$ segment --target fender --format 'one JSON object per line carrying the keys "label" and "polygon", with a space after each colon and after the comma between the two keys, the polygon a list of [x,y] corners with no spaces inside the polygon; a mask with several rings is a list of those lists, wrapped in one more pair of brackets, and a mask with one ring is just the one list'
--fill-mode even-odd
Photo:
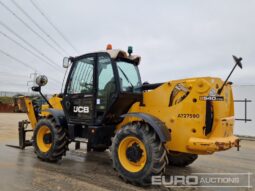
{"label": "fender", "polygon": [[54,118],[56,121],[57,125],[61,126],[65,128],[67,128],[67,121],[63,110],[59,110],[50,108],[46,110],[44,110],[50,113]]}
{"label": "fender", "polygon": [[149,114],[143,113],[134,112],[132,113],[128,113],[121,116],[121,117],[125,118],[126,117],[134,117],[139,118],[148,123],[155,131],[159,137],[161,141],[162,142],[164,143],[170,141],[171,138],[170,133],[168,129],[165,124],[161,120],[156,117]]}

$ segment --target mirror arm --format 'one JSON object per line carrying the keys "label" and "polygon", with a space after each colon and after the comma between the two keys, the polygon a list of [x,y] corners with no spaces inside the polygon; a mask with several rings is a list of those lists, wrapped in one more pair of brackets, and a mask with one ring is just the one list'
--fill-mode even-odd
{"label": "mirror arm", "polygon": [[235,69],[237,65],[236,64],[230,73],[227,78],[224,82],[220,89],[219,89],[217,93],[220,95],[223,89],[226,84],[226,83]]}
{"label": "mirror arm", "polygon": [[50,108],[54,108],[53,107],[49,102],[46,97],[42,94],[41,90],[41,86],[36,86],[31,88],[33,89],[31,90],[35,91],[39,92],[39,93],[44,100],[46,101]]}
{"label": "mirror arm", "polygon": [[47,103],[51,109],[52,108],[54,107],[49,103],[49,102],[46,97],[42,94],[41,90],[40,89],[39,93]]}
{"label": "mirror arm", "polygon": [[241,58],[237,58],[237,57],[233,55],[233,58],[235,62],[235,65],[231,71],[227,78],[224,82],[220,89],[219,88],[217,92],[219,96],[220,95],[222,91],[228,80],[232,74],[236,67],[237,66],[239,66],[242,70],[242,62],[241,64],[242,58],[240,57]]}

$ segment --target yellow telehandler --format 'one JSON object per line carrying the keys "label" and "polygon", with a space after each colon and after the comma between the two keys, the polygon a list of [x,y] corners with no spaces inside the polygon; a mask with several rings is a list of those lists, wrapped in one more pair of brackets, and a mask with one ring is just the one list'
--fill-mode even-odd
{"label": "yellow telehandler", "polygon": [[[235,65],[227,79],[223,83],[221,79],[213,77],[202,77],[177,80],[154,84],[142,83],[138,68],[140,57],[132,54],[132,47],[129,47],[127,52],[116,49],[112,49],[110,44],[105,51],[90,53],[75,57],[64,58],[63,67],[68,68],[69,72],[63,93],[55,95],[48,100],[41,94],[41,89],[48,81],[46,76],[39,76],[36,80],[37,86],[32,88],[34,92],[39,92],[48,104],[38,105],[24,96],[29,121],[19,121],[20,147],[24,148],[32,144],[36,154],[42,161],[55,162],[62,159],[68,149],[68,145],[72,142],[87,141],[87,151],[102,152],[110,148],[114,168],[124,180],[137,185],[147,185],[151,183],[151,177],[155,175],[162,175],[167,165],[179,166],[183,167],[188,165],[197,159],[198,155],[210,154],[235,147],[239,148],[239,139],[233,135],[234,119],[234,108],[231,84],[228,80],[237,65],[242,68],[241,59],[234,56]],[[28,124],[32,126],[33,136],[31,140],[26,140],[25,136]]]}

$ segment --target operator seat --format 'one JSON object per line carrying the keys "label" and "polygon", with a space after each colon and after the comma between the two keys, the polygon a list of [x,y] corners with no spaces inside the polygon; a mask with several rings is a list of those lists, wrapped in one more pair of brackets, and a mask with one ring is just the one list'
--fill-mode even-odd
{"label": "operator seat", "polygon": [[109,106],[110,106],[112,98],[113,93],[116,91],[116,84],[114,78],[113,78],[105,85],[103,93],[104,94],[104,98],[106,103],[106,105],[105,105],[107,109]]}

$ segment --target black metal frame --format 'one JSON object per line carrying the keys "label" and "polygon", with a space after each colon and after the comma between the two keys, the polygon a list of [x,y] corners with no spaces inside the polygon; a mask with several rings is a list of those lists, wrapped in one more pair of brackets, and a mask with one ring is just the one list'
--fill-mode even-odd
{"label": "black metal frame", "polygon": [[252,121],[252,119],[247,119],[247,103],[253,102],[251,101],[253,100],[249,100],[246,98],[243,100],[234,100],[234,102],[240,103],[244,103],[244,118],[243,119],[241,118],[235,118],[235,120],[240,121],[244,121],[246,123]]}
{"label": "black metal frame", "polygon": [[28,124],[29,126],[30,122],[26,120],[21,120],[23,121],[19,121],[19,129],[18,127],[19,133],[19,144],[18,146],[14,145],[5,145],[7,146],[19,149],[25,149],[25,147],[32,146],[32,141],[31,139],[27,140],[26,138],[26,134],[27,132],[31,132],[34,130],[32,129],[28,129]]}

